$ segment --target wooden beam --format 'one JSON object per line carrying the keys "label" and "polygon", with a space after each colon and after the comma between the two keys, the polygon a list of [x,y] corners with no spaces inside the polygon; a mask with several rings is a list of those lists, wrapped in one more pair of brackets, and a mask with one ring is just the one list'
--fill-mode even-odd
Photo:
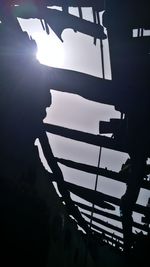
{"label": "wooden beam", "polygon": [[[124,175],[118,173],[107,169],[105,168],[97,168],[97,167],[85,164],[68,160],[61,158],[56,158],[57,162],[58,162],[68,167],[82,171],[89,173],[96,174],[97,174],[106,178],[109,178],[113,180],[125,183],[127,182],[128,177]],[[142,187],[143,188],[150,190],[150,182],[146,180],[143,180]]]}
{"label": "wooden beam", "polygon": [[61,39],[61,35],[64,29],[68,28],[72,28],[73,30],[78,31],[96,38],[101,39],[106,39],[107,37],[102,26],[86,20],[84,20],[68,13],[65,13],[59,10],[53,9],[49,9],[45,7],[39,6],[39,8],[29,9],[22,8],[21,6],[16,6],[18,7],[14,7],[14,12],[15,16],[20,18],[27,19],[32,19],[30,18],[39,19],[44,19],[49,25],[60,39]]}
{"label": "wooden beam", "polygon": [[67,128],[50,124],[44,123],[44,127],[45,131],[64,137],[77,141],[86,143],[92,145],[104,147],[109,149],[116,150],[122,152],[127,152],[124,147],[122,147],[115,143],[115,142],[116,141],[111,138],[103,136],[86,133],[80,131],[74,130]]}
{"label": "wooden beam", "polygon": [[[107,222],[102,220],[98,218],[93,217],[92,220],[92,221],[104,226],[111,229],[112,230],[116,231],[123,234],[123,230],[120,228]],[[83,212],[80,213],[85,216],[90,219],[91,219],[91,215],[89,215]]]}
{"label": "wooden beam", "polygon": [[98,231],[103,234],[104,232],[105,235],[109,235],[110,237],[118,240],[123,242],[123,238],[114,234],[114,233],[108,231],[94,224],[92,224],[91,228],[92,226],[92,228],[97,230]]}
{"label": "wooden beam", "polygon": [[[117,198],[103,193],[86,188],[80,186],[67,182],[66,181],[66,185],[68,189],[68,190],[82,198],[88,201],[88,202],[95,203],[93,204],[100,206],[98,205],[102,203],[102,201],[107,202],[113,205],[113,204],[119,206],[120,206],[120,199]],[[141,214],[145,214],[149,212],[149,208],[146,207],[135,203],[133,211],[137,212]]]}
{"label": "wooden beam", "polygon": [[[100,210],[96,208],[94,208],[94,213],[104,216],[107,218],[109,218],[117,221],[122,222],[122,220],[120,216],[113,214],[110,213],[106,211]],[[76,202],[74,202],[79,208],[92,212],[92,207],[86,205],[82,203]],[[143,225],[133,221],[133,227],[135,227],[143,231],[146,231],[147,233],[147,226],[145,225]]]}

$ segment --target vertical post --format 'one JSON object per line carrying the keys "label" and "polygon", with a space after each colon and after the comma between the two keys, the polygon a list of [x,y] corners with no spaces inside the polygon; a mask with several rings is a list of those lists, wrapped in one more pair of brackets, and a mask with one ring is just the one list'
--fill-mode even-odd
{"label": "vertical post", "polygon": [[140,30],[142,29],[138,28],[137,33],[137,37],[140,37],[140,33],[141,31]]}
{"label": "vertical post", "polygon": [[[93,6],[92,10],[93,14],[93,22],[96,24],[97,23],[96,12]],[[94,36],[94,45],[96,45],[96,38]]]}
{"label": "vertical post", "polygon": [[[103,44],[103,42],[100,38],[100,43],[101,57],[102,72],[102,78],[105,79],[105,74],[104,59]],[[100,25],[100,19],[99,14],[100,13],[96,12],[96,16],[98,24]]]}
{"label": "vertical post", "polygon": [[82,20],[83,18],[82,9],[81,5],[78,9],[79,11],[79,16]]}
{"label": "vertical post", "polygon": [[[97,191],[98,179],[99,174],[98,176],[98,170],[100,166],[101,155],[102,151],[102,147],[100,147],[98,160],[97,171],[95,183],[95,186],[94,191]],[[92,207],[91,215],[90,224],[90,229],[92,225],[93,216],[94,212],[94,206],[95,206],[93,202]]]}
{"label": "vertical post", "polygon": [[[97,171],[95,183],[95,186],[94,191],[97,191],[98,179],[98,170],[100,166],[101,155],[102,151],[102,147],[100,147],[99,152],[98,160]],[[87,238],[87,242],[86,247],[87,245],[85,252],[84,267],[88,266],[87,265],[87,256],[88,250],[89,238],[89,234],[88,232]],[[93,217],[94,211],[94,204],[93,202],[92,207],[90,222],[90,228],[91,230]]]}

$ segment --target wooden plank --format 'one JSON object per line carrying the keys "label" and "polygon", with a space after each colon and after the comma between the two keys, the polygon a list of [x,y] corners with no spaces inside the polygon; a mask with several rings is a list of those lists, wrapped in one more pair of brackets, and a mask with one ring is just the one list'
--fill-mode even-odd
{"label": "wooden plank", "polygon": [[[120,228],[107,222],[95,217],[94,218],[93,216],[92,221],[104,226],[111,229],[112,230],[116,231],[123,234],[123,230]],[[83,212],[80,213],[85,216],[90,219],[91,219],[91,215],[89,215]]]}
{"label": "wooden plank", "polygon": [[[109,245],[110,245],[117,248],[123,248],[123,238],[120,237],[116,235],[112,234],[111,235],[108,231],[104,230],[103,232],[103,229],[93,224],[92,226],[92,230],[94,230],[94,233],[98,235],[99,234],[100,236],[102,232],[106,235],[103,238],[103,242],[106,242],[108,246]],[[111,243],[108,243],[109,242]]]}
{"label": "wooden plank", "polygon": [[100,232],[102,234],[103,233],[104,235],[108,235],[111,237],[109,238],[114,238],[115,239],[123,242],[123,238],[114,234],[114,233],[108,231],[94,224],[93,223],[91,227],[96,230]]}
{"label": "wooden plank", "polygon": [[[109,218],[117,221],[122,222],[122,220],[120,216],[113,214],[110,213],[106,211],[100,210],[96,208],[93,209],[93,208],[82,203],[77,202],[73,202],[79,207],[85,210],[92,212],[92,211],[97,214],[104,216],[107,218]],[[146,231],[147,233],[147,226],[143,225],[133,221],[133,227],[135,227],[143,231]]]}
{"label": "wooden plank", "polygon": [[105,202],[104,198],[104,194],[103,193],[99,193],[97,198],[97,192],[93,190],[89,189],[79,186],[66,182],[66,186],[68,190],[82,198],[83,198],[88,201],[95,204],[96,205],[100,207],[106,208],[112,210],[116,209],[110,204]]}
{"label": "wooden plank", "polygon": [[44,19],[49,25],[61,40],[61,35],[64,29],[71,28],[76,31],[78,31],[96,38],[101,39],[106,39],[107,37],[102,26],[86,20],[84,20],[68,13],[63,12],[59,10],[53,9],[49,9],[45,7],[36,8],[32,9],[24,9],[20,6],[16,6],[15,8],[14,6],[14,12],[15,16],[20,18],[27,19],[35,18],[38,19]]}
{"label": "wooden plank", "polygon": [[95,77],[91,75],[71,70],[57,68],[45,66],[43,66],[44,71],[47,72],[47,76],[49,77],[49,85],[51,89],[55,89],[59,91],[66,92],[74,94],[77,94],[86,99],[100,103],[102,103],[110,105],[114,105],[118,103],[118,98],[119,90],[117,90],[118,86],[112,80],[108,80],[101,78]]}
{"label": "wooden plank", "polygon": [[103,136],[97,135],[92,134],[79,131],[63,127],[50,124],[44,123],[44,127],[45,131],[64,137],[77,141],[86,143],[88,144],[106,148],[119,151],[122,152],[127,152],[124,148],[115,143],[115,142],[116,141],[111,138]]}
{"label": "wooden plank", "polygon": [[[105,168],[100,168],[93,166],[73,161],[60,158],[56,158],[57,161],[62,164],[68,167],[72,168],[89,173],[96,174],[97,174],[106,178],[109,178],[114,180],[117,181],[125,183],[127,182],[127,178],[126,176],[113,171],[109,170]],[[150,190],[150,182],[146,180],[143,180],[142,187],[148,190]]]}
{"label": "wooden plank", "polygon": [[[68,189],[68,190],[82,198],[83,198],[86,200],[99,206],[99,202],[101,205],[102,201],[107,202],[108,202],[113,205],[113,204],[119,206],[120,206],[120,199],[117,198],[106,194],[102,193],[86,188],[80,186],[67,182],[66,181],[66,185]],[[134,206],[134,210],[132,210],[141,214],[145,214],[150,211],[149,210],[148,208],[138,204],[135,204]]]}

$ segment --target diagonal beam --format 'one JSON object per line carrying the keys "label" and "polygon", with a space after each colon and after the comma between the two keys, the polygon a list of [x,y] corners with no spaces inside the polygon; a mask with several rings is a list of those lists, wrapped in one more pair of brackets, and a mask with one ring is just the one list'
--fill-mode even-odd
{"label": "diagonal beam", "polygon": [[62,164],[68,167],[79,170],[85,172],[93,174],[97,174],[101,176],[103,176],[107,178],[110,178],[114,180],[122,182],[126,182],[127,181],[126,177],[122,176],[118,173],[104,168],[99,168],[94,166],[81,163],[72,161],[67,159],[68,160],[61,158],[56,158],[57,161]]}
{"label": "diagonal beam", "polygon": [[[101,232],[103,234],[108,236],[103,236],[105,237],[103,238],[107,240],[107,237],[110,241],[116,243],[117,242],[118,244],[117,240],[123,242],[123,238],[114,234],[115,233],[112,233],[94,224],[92,224],[92,228]],[[110,237],[110,239],[109,239],[108,234]]]}
{"label": "diagonal beam", "polygon": [[106,35],[105,35],[103,27],[101,25],[95,24],[89,21],[84,20],[68,13],[65,13],[61,11],[53,9],[43,8],[45,7],[36,8],[33,10],[32,8],[28,9],[23,8],[19,6],[15,7],[14,6],[14,10],[15,16],[20,18],[27,19],[33,18],[40,19],[44,19],[54,31],[61,40],[61,35],[64,29],[68,28],[72,28],[73,30],[78,31],[96,38],[101,39],[106,39]]}
{"label": "diagonal beam", "polygon": [[[120,228],[107,222],[102,220],[98,218],[93,217],[92,220],[97,223],[99,223],[99,224],[109,228],[112,230],[116,231],[123,234],[123,230]],[[83,212],[80,213],[90,219],[91,217],[91,215],[89,215]]]}
{"label": "diagonal beam", "polygon": [[[85,164],[68,160],[61,158],[56,158],[57,161],[62,164],[68,167],[82,171],[93,174],[97,174],[106,178],[109,178],[113,180],[125,183],[127,182],[128,177],[124,175],[118,173],[104,168],[97,168],[97,167]],[[143,180],[142,187],[148,190],[150,190],[150,183],[149,181]]]}
{"label": "diagonal beam", "polygon": [[56,90],[64,92],[72,93],[73,94],[77,94],[86,99],[100,103],[111,105],[114,105],[119,104],[119,100],[121,96],[119,97],[120,92],[119,94],[118,86],[115,82],[111,80],[107,80],[100,78],[87,74],[76,71],[70,70],[51,67],[46,66],[42,66],[44,72],[46,73],[49,85],[50,88]]}
{"label": "diagonal beam", "polygon": [[[66,181],[66,185],[68,189],[68,190],[82,198],[88,201],[89,202],[96,204],[94,205],[99,205],[99,200],[100,202],[105,201],[115,205],[120,206],[120,199],[117,198],[106,194],[102,193],[86,188],[80,186],[67,182]],[[139,213],[141,214],[145,214],[149,212],[149,208],[143,206],[138,204],[135,204],[134,207],[134,211]]]}
{"label": "diagonal beam", "polygon": [[90,211],[90,213],[93,209],[94,213],[107,217],[113,219],[118,220],[120,219],[121,221],[120,217],[113,214],[109,213],[105,211],[100,210],[94,207],[94,210],[92,207],[85,204],[74,201],[74,203],[82,209],[87,210],[85,211]]}
{"label": "diagonal beam", "polygon": [[45,131],[71,139],[93,145],[101,147],[99,146],[101,146],[106,148],[123,152],[127,152],[124,147],[122,147],[115,143],[115,142],[116,141],[111,138],[103,136],[91,134],[63,127],[44,123],[44,127]]}
{"label": "diagonal beam", "polygon": [[[107,243],[108,243],[108,241],[112,243],[108,245],[112,245],[115,244],[116,248],[120,248],[119,247],[123,248],[123,238],[120,237],[113,234],[110,234],[108,231],[104,230],[96,225],[93,224],[92,226],[92,230],[95,229],[93,230],[98,230],[93,232],[97,234],[98,232],[96,231],[99,231],[103,233],[104,233],[103,241]],[[101,234],[100,232],[99,234]]]}
{"label": "diagonal beam", "polygon": [[[105,211],[94,208],[94,213],[101,215],[106,217],[120,222],[122,221],[120,216],[113,214],[110,213]],[[76,202],[74,202],[76,205],[83,209],[91,212],[92,211],[92,207],[86,205],[82,203]],[[136,222],[133,222],[133,227],[135,227],[139,229],[147,232],[147,226],[140,224]]]}

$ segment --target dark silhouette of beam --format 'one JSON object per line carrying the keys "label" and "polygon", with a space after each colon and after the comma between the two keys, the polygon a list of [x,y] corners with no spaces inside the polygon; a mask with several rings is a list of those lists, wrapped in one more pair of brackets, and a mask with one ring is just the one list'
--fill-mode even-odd
{"label": "dark silhouette of beam", "polygon": [[120,240],[116,240],[112,238],[114,237],[105,236],[104,241],[105,241],[107,245],[113,246],[114,248],[117,247],[117,249],[122,248],[123,248],[123,244],[118,241]]}
{"label": "dark silhouette of beam", "polygon": [[[125,82],[121,83],[116,79],[111,80],[107,80],[95,77],[91,75],[85,74],[78,72],[74,71],[43,66],[43,70],[44,70],[47,76],[48,82],[51,89],[57,90],[62,92],[66,92],[79,95],[85,99],[97,102],[114,106],[118,110],[125,113],[129,111],[129,108],[136,108],[138,104],[138,106],[142,105],[143,101],[143,97],[139,99],[138,93],[137,93],[140,89],[135,80],[133,84],[134,90],[130,90]],[[116,142],[118,146],[123,146],[120,144],[121,140],[117,140]],[[147,89],[143,87],[143,91]],[[141,94],[142,96],[142,91]]]}
{"label": "dark silhouette of beam", "polygon": [[[85,164],[68,160],[61,158],[56,158],[57,161],[62,164],[68,167],[82,171],[83,171],[88,173],[97,174],[104,177],[112,179],[116,181],[122,182],[125,183],[127,182],[128,177],[124,175],[118,173],[107,169],[105,168],[97,168],[97,167]],[[150,182],[145,180],[143,180],[142,187],[148,190],[150,190]]]}
{"label": "dark silhouette of beam", "polygon": [[[117,202],[118,204],[118,199],[111,197],[102,193],[89,189],[67,182],[66,181],[66,186],[68,189],[70,191],[76,195],[77,195],[82,198],[83,198],[89,202],[94,203],[96,205],[101,207],[102,204],[105,204],[105,201],[114,202]],[[110,207],[108,204],[108,209],[110,209],[114,210],[114,208],[110,203]],[[116,204],[117,203],[112,203],[114,204]],[[115,201],[113,200],[115,199]],[[110,200],[111,198],[111,201]]]}
{"label": "dark silhouette of beam", "polygon": [[115,210],[114,206],[109,203],[105,202],[103,198],[103,194],[101,193],[100,192],[100,197],[96,199],[94,196],[93,192],[95,192],[95,191],[88,189],[90,190],[90,194],[88,196],[87,193],[86,188],[78,186],[73,187],[75,186],[74,185],[70,183],[66,182],[66,187],[67,185],[68,190],[77,195],[82,197],[88,201],[95,204],[96,205],[104,209]]}
{"label": "dark silhouette of beam", "polygon": [[[93,212],[92,211],[92,209],[94,213],[101,215],[106,217],[120,222],[122,221],[120,216],[113,214],[110,213],[102,210],[100,210],[94,207],[94,209],[91,207],[85,204],[78,202],[74,201],[74,204],[78,206],[78,207],[87,211]],[[134,227],[143,231],[146,231],[147,233],[147,226],[145,224],[143,225],[133,221],[133,227]],[[107,203],[103,201],[102,203],[101,201],[101,206],[99,205],[101,208],[106,208],[106,209],[111,207],[113,206],[109,206],[109,203]],[[54,175],[50,173],[50,175],[49,173],[50,179],[51,181],[55,181]],[[142,209],[142,206],[140,206],[140,209]]]}
{"label": "dark silhouette of beam", "polygon": [[[111,229],[112,230],[116,231],[123,234],[123,230],[120,228],[107,222],[97,218],[93,217],[92,220],[93,221],[100,224],[101,225],[102,225]],[[80,213],[85,216],[90,219],[91,219],[91,215],[89,215],[83,212]]]}
{"label": "dark silhouette of beam", "polygon": [[78,31],[96,38],[101,39],[106,39],[106,35],[105,35],[103,27],[101,25],[95,24],[89,21],[85,20],[82,19],[68,13],[64,13],[64,12],[58,10],[45,8],[40,7],[39,9],[23,9],[22,7],[18,6],[13,8],[16,16],[17,17],[25,19],[35,18],[40,19],[44,19],[49,25],[60,39],[61,39],[61,35],[64,29],[68,28],[72,28],[73,30]]}
{"label": "dark silhouette of beam", "polygon": [[75,204],[81,208],[88,211],[92,212],[93,210],[93,214],[94,213],[108,217],[112,219],[119,220],[117,219],[121,217],[117,217],[117,216],[110,213],[105,212],[94,207],[95,208],[93,208],[82,203],[81,203],[74,201]]}
{"label": "dark silhouette of beam", "polygon": [[127,152],[124,148],[115,143],[115,142],[116,141],[111,138],[103,136],[97,135],[92,134],[79,131],[70,129],[68,128],[58,126],[45,123],[44,126],[45,130],[48,132],[64,137],[89,144],[97,146],[101,146],[109,149],[116,150],[122,152]]}
{"label": "dark silhouette of beam", "polygon": [[[99,200],[101,204],[102,201],[108,202],[113,205],[113,204],[119,206],[120,206],[120,199],[117,198],[106,194],[102,193],[86,188],[80,186],[67,182],[66,181],[66,185],[68,189],[68,190],[82,198],[83,198],[89,202],[93,203],[98,206],[99,206]],[[150,211],[149,210],[148,208],[138,204],[135,204],[134,207],[134,211],[139,213],[141,214],[145,214]]]}
{"label": "dark silhouette of beam", "polygon": [[[92,231],[94,228],[94,233],[97,235],[103,233],[104,233],[103,241],[112,246],[115,247],[113,246],[114,244],[116,248],[120,248],[119,247],[123,248],[123,238],[120,237],[116,235],[112,234],[108,231],[104,230],[101,228],[93,224],[92,225],[92,229],[93,227]],[[102,232],[101,233],[97,232],[98,231]],[[108,242],[108,241],[112,243],[110,244]],[[97,231],[95,231],[96,229]]]}
{"label": "dark silhouette of beam", "polygon": [[[122,222],[122,220],[120,216],[113,214],[110,213],[102,210],[96,209],[98,208],[94,208],[94,213],[101,215],[106,217],[117,221]],[[86,205],[82,203],[76,202],[74,202],[76,205],[85,210],[92,212],[92,207]],[[133,221],[133,227],[135,227],[139,229],[147,232],[147,226],[145,225],[143,225]]]}
{"label": "dark silhouette of beam", "polygon": [[[104,235],[109,235],[110,237],[118,240],[123,242],[123,238],[114,234],[114,233],[108,231],[94,224],[92,224],[91,228],[92,226],[92,228],[97,230],[101,233],[106,234]],[[103,237],[107,239],[108,236],[104,237],[106,236]]]}
{"label": "dark silhouette of beam", "polygon": [[102,168],[98,168],[94,166],[89,165],[77,162],[71,161],[72,160],[68,160],[61,158],[56,158],[58,162],[68,167],[82,171],[89,173],[96,174],[98,174],[107,178],[110,178],[114,180],[122,182],[126,182],[126,178],[125,177],[121,177],[121,175],[118,175],[120,174],[113,171],[106,169]]}
{"label": "dark silhouette of beam", "polygon": [[89,229],[79,210],[77,206],[75,206],[70,196],[70,193],[67,188],[60,168],[59,167],[51,149],[51,147],[49,144],[48,138],[45,132],[41,133],[40,137],[39,139],[42,146],[43,153],[50,167],[53,172],[54,180],[52,180],[57,182],[58,189],[64,200],[67,208],[67,212],[75,218],[80,226],[84,229],[87,234],[89,230]]}
{"label": "dark silhouette of beam", "polygon": [[50,88],[56,90],[64,92],[72,93],[73,94],[77,94],[86,99],[100,103],[102,103],[110,105],[116,105],[119,101],[119,90],[117,90],[118,86],[118,85],[114,83],[114,81],[95,77],[91,75],[82,73],[77,71],[70,70],[51,67],[45,66],[43,66],[43,70],[47,73],[47,77],[49,84]]}
{"label": "dark silhouette of beam", "polygon": [[[102,208],[101,204],[102,206],[103,204],[103,208],[108,208],[109,209],[114,210],[114,207],[110,204],[113,204],[119,206],[120,206],[120,199],[98,192],[92,191],[94,190],[89,189],[79,186],[75,185],[71,183],[65,182],[66,186],[67,186],[68,190],[91,203],[93,203],[98,206]],[[109,218],[116,220],[121,221],[121,218],[118,216],[108,213],[101,211],[95,208],[94,209],[94,213],[96,213],[107,217],[110,216]],[[134,209],[134,211],[141,214],[145,214],[149,213],[149,208],[146,207],[138,204],[135,204]],[[144,231],[147,231],[147,227],[144,225],[139,224],[135,222],[133,222],[133,226]],[[81,203],[75,202],[75,204],[84,209],[91,211],[91,207],[86,206],[86,205]],[[51,180],[51,181],[55,181],[55,179],[54,175],[50,174]],[[108,201],[109,203],[106,202]],[[103,215],[106,214],[108,215]],[[95,200],[95,204],[94,202]]]}

